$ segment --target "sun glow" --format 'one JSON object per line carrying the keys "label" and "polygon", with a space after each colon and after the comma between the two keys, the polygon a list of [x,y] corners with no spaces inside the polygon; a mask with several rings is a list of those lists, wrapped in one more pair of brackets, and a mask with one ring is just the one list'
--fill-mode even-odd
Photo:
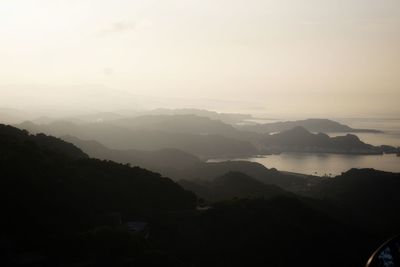
{"label": "sun glow", "polygon": [[[275,111],[286,104],[294,108],[289,112],[312,112],[311,106],[329,97],[333,102],[323,104],[322,110],[327,113],[340,111],[353,113],[375,105],[376,99],[381,103],[386,103],[384,109],[395,113],[395,99],[399,97],[400,75],[400,2],[388,0],[382,1],[304,1],[310,4],[301,4],[297,1],[242,1],[185,1],[181,0],[163,1],[153,1],[35,0],[5,0],[0,2],[0,90],[15,90],[23,85],[29,88],[36,88],[41,85],[57,88],[79,87],[84,88],[88,85],[121,90],[131,94],[183,98],[185,103],[201,98],[232,101],[238,98],[246,102],[245,106],[262,106]],[[1,105],[10,101],[5,93]],[[382,110],[382,106],[376,106],[375,112]],[[348,99],[338,103],[335,99]]]}

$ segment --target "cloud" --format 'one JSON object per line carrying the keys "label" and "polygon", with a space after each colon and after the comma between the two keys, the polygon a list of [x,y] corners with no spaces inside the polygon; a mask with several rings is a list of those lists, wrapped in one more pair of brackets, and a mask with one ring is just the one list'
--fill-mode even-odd
{"label": "cloud", "polygon": [[117,22],[113,24],[110,30],[113,32],[121,32],[130,31],[135,29],[135,24],[133,23],[122,21],[118,22]]}
{"label": "cloud", "polygon": [[119,21],[114,23],[113,23],[108,27],[104,29],[99,32],[99,35],[104,36],[104,35],[115,34],[133,31],[134,30],[136,29],[136,24],[132,22],[124,21]]}
{"label": "cloud", "polygon": [[109,76],[113,75],[115,70],[114,69],[110,67],[107,67],[103,69],[103,71],[104,75]]}

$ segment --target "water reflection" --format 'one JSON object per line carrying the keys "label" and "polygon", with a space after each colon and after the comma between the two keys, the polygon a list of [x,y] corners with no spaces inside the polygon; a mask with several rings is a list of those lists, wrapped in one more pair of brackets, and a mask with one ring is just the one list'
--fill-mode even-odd
{"label": "water reflection", "polygon": [[[258,157],[235,159],[233,160],[244,160],[261,163],[268,168],[275,168],[279,170],[300,173],[333,176],[338,175],[352,168],[372,168],[385,171],[394,172],[400,172],[400,157],[396,157],[396,155],[351,155],[329,154],[297,153],[284,153],[277,155],[271,155],[262,157]],[[215,159],[209,161],[212,162],[224,161],[227,159]]]}

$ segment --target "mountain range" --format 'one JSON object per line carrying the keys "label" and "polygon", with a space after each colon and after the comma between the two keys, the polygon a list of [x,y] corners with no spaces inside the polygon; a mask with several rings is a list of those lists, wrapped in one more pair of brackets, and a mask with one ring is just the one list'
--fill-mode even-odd
{"label": "mountain range", "polygon": [[15,126],[37,133],[41,132],[59,137],[69,135],[80,139],[97,141],[111,149],[120,150],[136,150],[149,151],[171,149],[180,150],[193,155],[201,159],[220,158],[234,158],[282,152],[310,152],[356,154],[370,154],[397,153],[399,149],[389,146],[374,146],[361,142],[356,135],[350,134],[330,138],[327,134],[320,133],[314,134],[305,128],[300,126],[274,134],[260,133],[240,130],[233,126],[217,120],[195,115],[147,115],[132,117],[116,117],[109,115],[114,119],[92,122],[78,121],[74,122],[68,121],[55,121],[44,124],[37,124],[28,121]]}
{"label": "mountain range", "polygon": [[[167,126],[169,121],[172,122],[169,117],[167,122],[163,121],[165,127],[163,131],[156,117],[154,123],[140,123],[144,118],[140,118],[118,121],[113,124],[108,122],[100,123],[85,123],[79,124],[63,121],[58,121],[41,125],[30,122],[25,122],[15,126],[36,133],[42,132],[60,137],[60,136],[69,135],[85,140],[95,140],[113,149],[158,150],[172,148],[179,149],[203,158],[216,157],[233,157],[257,154],[257,148],[250,142],[225,135],[217,134],[220,129],[212,126],[203,128],[208,130],[197,132],[186,124],[180,128],[175,124]],[[208,123],[226,126],[218,121],[214,122],[208,119],[198,118],[197,122],[206,120]],[[226,125],[230,129],[237,131],[230,126]],[[194,121],[191,125],[195,125]]]}
{"label": "mountain range", "polygon": [[289,121],[275,122],[271,123],[257,124],[245,124],[239,127],[239,129],[260,133],[273,133],[285,131],[297,127],[302,127],[311,132],[338,133],[377,133],[381,132],[380,130],[370,129],[356,129],[332,120],[326,119],[304,119],[306,120]]}

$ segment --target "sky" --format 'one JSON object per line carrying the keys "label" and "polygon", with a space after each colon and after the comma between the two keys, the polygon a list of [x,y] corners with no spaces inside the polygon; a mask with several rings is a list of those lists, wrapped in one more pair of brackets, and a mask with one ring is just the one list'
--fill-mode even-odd
{"label": "sky", "polygon": [[244,111],[269,114],[295,114],[307,116],[400,116],[400,0],[163,0],[0,0],[0,107],[36,109],[88,109],[92,110],[135,109],[162,107],[194,107],[225,111]]}

